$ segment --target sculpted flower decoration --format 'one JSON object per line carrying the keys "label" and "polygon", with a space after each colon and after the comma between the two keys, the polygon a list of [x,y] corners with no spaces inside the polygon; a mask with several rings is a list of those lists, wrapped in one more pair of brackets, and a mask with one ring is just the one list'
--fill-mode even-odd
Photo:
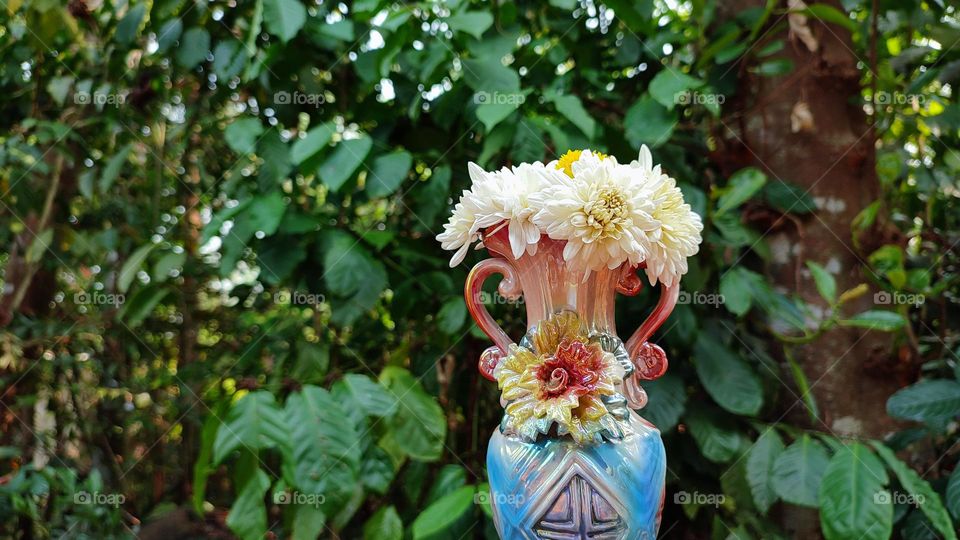
{"label": "sculpted flower decoration", "polygon": [[575,312],[561,312],[544,321],[531,333],[529,347],[512,345],[509,355],[494,371],[506,405],[506,428],[515,431],[527,440],[535,440],[539,434],[547,434],[555,424],[559,435],[570,434],[579,444],[595,440],[603,430],[617,432],[616,421],[600,397],[616,395],[616,385],[622,382],[624,371],[612,353],[604,351],[600,344],[590,340],[586,327]]}

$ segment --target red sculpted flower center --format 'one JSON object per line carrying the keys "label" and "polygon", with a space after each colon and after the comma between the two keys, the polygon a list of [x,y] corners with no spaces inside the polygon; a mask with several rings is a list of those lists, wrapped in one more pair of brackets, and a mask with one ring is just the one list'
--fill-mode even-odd
{"label": "red sculpted flower center", "polygon": [[602,368],[602,351],[598,345],[589,345],[579,341],[572,341],[564,340],[560,344],[555,354],[547,358],[540,366],[537,373],[543,398],[548,399],[571,393],[580,396],[593,391],[599,378],[599,373]]}

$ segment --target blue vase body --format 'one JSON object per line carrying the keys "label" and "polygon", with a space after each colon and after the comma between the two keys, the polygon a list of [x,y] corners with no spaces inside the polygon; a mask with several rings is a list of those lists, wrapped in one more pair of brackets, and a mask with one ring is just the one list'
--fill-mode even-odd
{"label": "blue vase body", "polygon": [[500,537],[505,540],[548,539],[656,539],[663,502],[666,465],[665,451],[658,429],[631,411],[629,421],[632,433],[620,440],[580,445],[568,437],[554,438],[542,437],[535,442],[528,442],[495,431],[488,447],[487,463],[494,519]]}

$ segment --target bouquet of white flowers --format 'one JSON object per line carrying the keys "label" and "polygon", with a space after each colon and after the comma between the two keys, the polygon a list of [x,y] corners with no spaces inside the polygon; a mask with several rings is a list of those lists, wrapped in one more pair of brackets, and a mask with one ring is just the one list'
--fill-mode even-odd
{"label": "bouquet of white flowers", "polygon": [[619,164],[614,157],[586,150],[573,150],[546,164],[538,162],[487,172],[473,162],[468,167],[472,184],[462,195],[442,233],[436,237],[444,249],[456,251],[450,262],[451,267],[462,262],[469,247],[482,239],[483,231],[506,221],[512,254],[519,259],[524,253],[535,254],[542,234],[565,243],[563,258],[571,268],[588,272],[605,268],[614,269],[628,261],[633,265],[645,264],[645,270],[652,286],[658,281],[671,286],[687,271],[687,257],[696,254],[701,241],[702,221],[684,200],[675,180],[661,171],[660,165],[654,166],[649,148],[642,146],[637,160],[625,165]]}

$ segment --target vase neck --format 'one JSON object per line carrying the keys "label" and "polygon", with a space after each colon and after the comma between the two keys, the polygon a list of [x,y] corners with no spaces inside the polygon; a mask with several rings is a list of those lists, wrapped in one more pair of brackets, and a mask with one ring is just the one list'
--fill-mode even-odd
{"label": "vase neck", "polygon": [[574,310],[588,326],[590,332],[603,332],[616,335],[614,308],[617,284],[623,272],[623,268],[605,269],[586,273],[571,270],[563,258],[564,242],[543,237],[539,240],[535,254],[525,253],[519,258],[513,257],[507,234],[507,228],[503,227],[487,235],[484,241],[485,246],[493,253],[508,260],[516,270],[522,290],[527,313],[527,328],[532,328],[554,313],[565,310]]}

